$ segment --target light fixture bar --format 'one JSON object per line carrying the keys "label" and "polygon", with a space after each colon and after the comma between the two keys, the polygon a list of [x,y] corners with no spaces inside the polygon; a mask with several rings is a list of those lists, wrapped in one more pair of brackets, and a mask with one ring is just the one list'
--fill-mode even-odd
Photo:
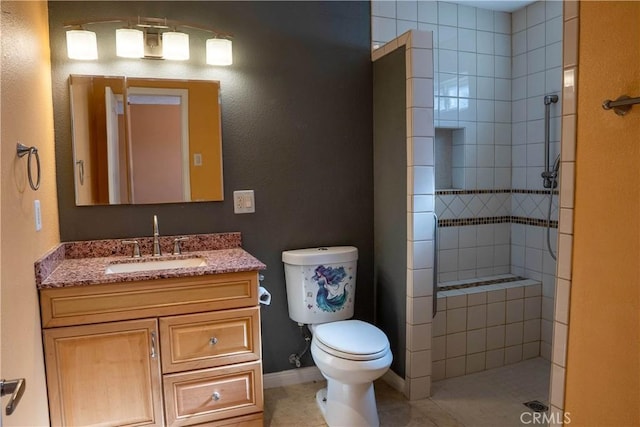
{"label": "light fixture bar", "polygon": [[97,44],[95,32],[83,30],[82,26],[86,25],[106,23],[125,23],[127,27],[116,30],[116,53],[118,57],[133,58],[147,58],[177,60],[186,60],[190,59],[189,46],[189,34],[176,30],[179,26],[212,33],[214,38],[207,40],[206,45],[206,63],[212,65],[229,65],[233,64],[232,53],[232,34],[222,32],[196,24],[170,20],[166,18],[138,17],[125,18],[117,17],[79,21],[66,22],[62,24],[67,30],[67,38],[68,58],[73,59],[97,59]]}

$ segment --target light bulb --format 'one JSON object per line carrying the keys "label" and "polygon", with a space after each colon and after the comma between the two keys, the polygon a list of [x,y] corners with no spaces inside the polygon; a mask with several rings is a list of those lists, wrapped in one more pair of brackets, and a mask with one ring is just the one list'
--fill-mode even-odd
{"label": "light bulb", "polygon": [[133,58],[142,58],[144,55],[144,35],[141,30],[126,28],[116,29],[116,53],[118,57]]}
{"label": "light bulb", "polygon": [[179,32],[164,32],[162,35],[162,40],[163,58],[171,60],[188,60],[190,56],[189,47],[189,38],[188,34]]}
{"label": "light bulb", "polygon": [[96,33],[85,30],[70,30],[66,32],[66,37],[68,58],[82,60],[94,60],[98,59],[97,46]]}
{"label": "light bulb", "polygon": [[206,63],[210,65],[220,65],[225,66],[233,64],[232,53],[232,44],[231,40],[225,39],[208,39],[206,42]]}

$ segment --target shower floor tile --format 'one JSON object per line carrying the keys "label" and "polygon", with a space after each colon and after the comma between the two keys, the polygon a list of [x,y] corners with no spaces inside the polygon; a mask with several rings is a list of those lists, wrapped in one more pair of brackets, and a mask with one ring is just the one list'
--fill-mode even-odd
{"label": "shower floor tile", "polygon": [[[468,427],[484,426],[499,427],[521,426],[520,417],[523,412],[530,411],[522,404],[527,401],[536,400],[547,403],[550,366],[548,361],[541,358],[536,358],[519,363],[460,377],[452,378],[432,383],[432,398],[411,402],[380,379],[375,384],[375,389],[381,426]],[[323,418],[315,402],[315,392],[326,385],[326,381],[320,381],[265,390],[265,426],[298,426],[302,427],[325,426]]]}
{"label": "shower floor tile", "polygon": [[[550,362],[542,358],[536,358],[499,368],[459,377],[451,378],[433,383],[431,400],[449,413],[454,414],[457,420],[467,427],[485,426],[498,427],[506,427],[523,425],[520,418],[523,412],[532,412],[522,404],[527,401],[536,400],[548,404],[548,398],[550,371]],[[524,416],[522,420],[530,422],[532,416]]]}

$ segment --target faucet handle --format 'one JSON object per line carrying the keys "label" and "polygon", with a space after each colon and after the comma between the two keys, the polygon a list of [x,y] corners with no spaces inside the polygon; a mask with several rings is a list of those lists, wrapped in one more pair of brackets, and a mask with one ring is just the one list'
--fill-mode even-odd
{"label": "faucet handle", "polygon": [[178,255],[182,253],[180,242],[188,240],[188,237],[180,237],[174,239],[174,244],[173,255]]}
{"label": "faucet handle", "polygon": [[133,245],[132,256],[132,258],[140,258],[141,256],[139,242],[136,240],[124,240],[120,243],[125,244],[129,244]]}

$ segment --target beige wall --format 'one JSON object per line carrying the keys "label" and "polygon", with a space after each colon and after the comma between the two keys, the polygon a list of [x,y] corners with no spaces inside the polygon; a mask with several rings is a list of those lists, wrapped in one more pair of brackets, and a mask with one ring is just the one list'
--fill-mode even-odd
{"label": "beige wall", "polygon": [[639,299],[640,217],[640,106],[636,106],[626,117],[620,117],[601,108],[602,101],[627,94],[633,97],[640,96],[640,2],[600,2],[580,1],[580,9],[577,144],[573,264],[573,281],[571,285],[570,324],[568,346],[565,409],[570,414],[572,426],[640,426],[640,375],[639,350],[640,303]]}
{"label": "beige wall", "polygon": [[[17,2],[2,1],[0,26],[2,49],[1,80],[1,229],[0,273],[1,327],[1,376],[7,379],[25,377],[27,381],[26,391],[20,404],[12,416],[3,416],[4,425],[42,426],[49,424],[38,302],[34,279],[34,261],[59,242],[58,216],[55,171],[52,100],[48,32],[47,2]],[[37,192],[31,191],[26,181],[26,159],[17,159],[15,149],[17,141],[38,147],[42,165],[42,184]],[[36,198],[41,200],[43,227],[41,232],[35,232],[33,202]]]}

